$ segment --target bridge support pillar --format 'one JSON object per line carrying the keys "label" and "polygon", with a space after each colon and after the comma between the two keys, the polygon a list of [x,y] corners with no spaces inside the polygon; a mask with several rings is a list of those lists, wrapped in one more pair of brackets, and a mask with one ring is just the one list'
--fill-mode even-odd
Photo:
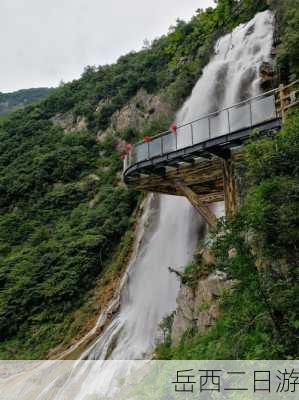
{"label": "bridge support pillar", "polygon": [[176,188],[180,190],[180,191],[190,202],[211,228],[217,224],[217,218],[213,212],[205,205],[200,201],[198,195],[188,186],[182,182],[176,182],[175,184]]}
{"label": "bridge support pillar", "polygon": [[230,159],[222,160],[223,181],[224,187],[225,212],[227,217],[231,217],[235,214],[237,210],[236,189],[234,170],[234,164],[231,158]]}
{"label": "bridge support pillar", "polygon": [[279,94],[280,110],[283,124],[284,123],[286,119],[286,115],[287,97],[287,91],[284,86],[282,83],[279,87]]}

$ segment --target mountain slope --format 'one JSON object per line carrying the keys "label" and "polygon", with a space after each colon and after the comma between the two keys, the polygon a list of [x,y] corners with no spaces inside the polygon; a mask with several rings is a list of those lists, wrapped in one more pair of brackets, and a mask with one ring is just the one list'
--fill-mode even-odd
{"label": "mountain slope", "polygon": [[16,110],[38,101],[46,97],[52,90],[48,88],[34,88],[28,89],[19,90],[15,92],[7,93],[0,93],[0,116]]}
{"label": "mountain slope", "polygon": [[[125,141],[134,141],[143,136],[167,128],[175,112],[189,94],[207,61],[216,38],[241,22],[248,20],[257,12],[266,8],[266,1],[244,1],[220,0],[216,8],[198,12],[189,23],[180,21],[163,37],[154,41],[149,48],[122,57],[114,65],[95,68],[87,67],[81,78],[56,89],[43,101],[16,112],[0,124],[0,358],[45,358],[49,350],[63,342],[66,347],[73,338],[87,328],[76,313],[88,302],[98,281],[114,259],[119,243],[132,228],[132,216],[138,201],[138,195],[131,193],[122,185],[120,177],[122,164],[120,157]],[[85,314],[93,319],[95,310],[89,309]]]}

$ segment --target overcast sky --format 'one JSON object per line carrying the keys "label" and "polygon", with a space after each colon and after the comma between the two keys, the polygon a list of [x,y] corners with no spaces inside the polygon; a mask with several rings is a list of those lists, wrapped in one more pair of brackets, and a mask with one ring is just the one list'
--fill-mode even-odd
{"label": "overcast sky", "polygon": [[129,51],[140,49],[145,38],[151,40],[167,32],[169,26],[175,23],[177,18],[188,20],[198,8],[204,8],[213,4],[213,0],[64,0],[0,0],[0,91],[5,92],[12,91],[22,88],[46,86],[57,86],[61,80],[66,82],[80,76],[86,65],[97,65],[110,63]]}

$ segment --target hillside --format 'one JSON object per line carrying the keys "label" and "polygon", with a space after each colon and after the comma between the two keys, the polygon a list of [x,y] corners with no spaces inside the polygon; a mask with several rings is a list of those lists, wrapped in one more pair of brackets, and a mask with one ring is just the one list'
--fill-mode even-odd
{"label": "hillside", "polygon": [[[17,111],[0,123],[0,359],[40,358],[49,357],[49,351],[58,346],[63,349],[88,330],[104,303],[108,285],[112,285],[123,269],[131,247],[136,208],[141,196],[128,190],[121,182],[122,161],[120,157],[126,141],[132,143],[146,134],[151,135],[168,127],[176,111],[189,94],[211,54],[213,45],[218,37],[267,7],[267,1],[245,1],[219,0],[216,8],[198,12],[189,23],[178,21],[176,27],[171,27],[167,35],[155,40],[148,48],[123,56],[114,65],[86,68],[81,78],[53,90],[45,100]],[[284,0],[279,10],[280,30],[279,65],[285,79],[298,73],[298,52],[293,50],[299,43],[296,28],[298,21],[298,1]],[[92,304],[95,297],[98,304]]]}
{"label": "hillside", "polygon": [[0,93],[0,116],[24,107],[40,100],[46,97],[50,93],[52,89],[46,88],[33,88],[31,89],[27,89],[19,90],[15,92],[7,93]]}

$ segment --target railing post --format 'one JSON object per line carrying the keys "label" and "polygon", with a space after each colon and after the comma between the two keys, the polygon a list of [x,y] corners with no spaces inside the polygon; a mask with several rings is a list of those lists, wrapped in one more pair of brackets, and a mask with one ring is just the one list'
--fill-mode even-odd
{"label": "railing post", "polygon": [[209,135],[209,139],[211,139],[211,124],[210,117],[208,117],[208,123]]}
{"label": "railing post", "polygon": [[194,142],[193,131],[193,124],[192,123],[190,124],[191,128],[191,144],[193,147]]}
{"label": "railing post", "polygon": [[229,109],[227,110],[228,124],[228,133],[232,132],[231,131],[230,126],[230,120]]}
{"label": "railing post", "polygon": [[271,97],[273,97],[273,104],[274,102],[273,106],[274,104],[275,113],[275,117],[278,118],[278,114],[276,104],[276,98],[275,94]]}
{"label": "railing post", "polygon": [[250,99],[249,103],[250,111],[250,126],[252,129],[253,123],[252,108],[252,102]]}
{"label": "railing post", "polygon": [[279,92],[280,108],[282,120],[283,124],[285,121],[286,116],[285,109],[285,105],[284,90],[284,86],[282,83],[279,87]]}

